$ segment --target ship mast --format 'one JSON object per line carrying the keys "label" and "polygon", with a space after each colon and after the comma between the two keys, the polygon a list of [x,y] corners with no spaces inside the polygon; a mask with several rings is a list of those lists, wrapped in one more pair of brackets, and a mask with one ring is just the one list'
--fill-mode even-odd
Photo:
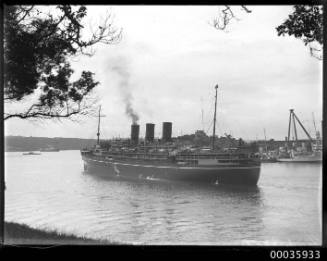
{"label": "ship mast", "polygon": [[264,129],[264,133],[265,143],[266,153],[268,153],[268,150],[266,137],[265,127]]}
{"label": "ship mast", "polygon": [[204,132],[205,127],[204,129],[204,118],[203,103],[203,99],[201,96],[201,117],[202,129]]}
{"label": "ship mast", "polygon": [[312,111],[313,122],[316,136],[316,139],[318,139],[318,135],[319,136],[317,131],[315,121],[314,114]]}
{"label": "ship mast", "polygon": [[217,100],[217,95],[218,83],[215,87],[216,92],[215,95],[215,108],[214,115],[213,130],[212,146],[212,149],[214,150],[215,141],[215,137],[216,123],[216,116]]}
{"label": "ship mast", "polygon": [[313,121],[315,132],[317,132],[316,126],[315,122],[314,113],[312,112]]}
{"label": "ship mast", "polygon": [[101,115],[100,117],[101,108],[101,104],[99,108],[98,120],[98,124],[97,139],[97,145],[100,145],[100,119]]}

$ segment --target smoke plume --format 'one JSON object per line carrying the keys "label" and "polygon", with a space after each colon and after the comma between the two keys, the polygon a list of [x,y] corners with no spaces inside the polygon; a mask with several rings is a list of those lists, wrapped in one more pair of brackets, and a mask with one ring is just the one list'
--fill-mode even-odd
{"label": "smoke plume", "polygon": [[130,84],[130,74],[128,70],[128,66],[127,62],[124,58],[120,57],[115,61],[113,66],[111,66],[111,70],[117,74],[120,78],[119,85],[119,90],[122,96],[123,101],[125,105],[125,112],[131,119],[133,124],[137,124],[139,117],[134,108],[133,107],[133,97]]}

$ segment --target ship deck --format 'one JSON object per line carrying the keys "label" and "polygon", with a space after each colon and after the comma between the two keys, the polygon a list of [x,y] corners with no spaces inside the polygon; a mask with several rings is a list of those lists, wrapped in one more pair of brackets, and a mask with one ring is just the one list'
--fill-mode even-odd
{"label": "ship deck", "polygon": [[82,152],[83,159],[92,161],[105,163],[126,164],[157,166],[176,167],[182,168],[183,167],[188,167],[215,168],[220,167],[224,168],[229,167],[260,167],[260,162],[254,160],[249,158],[243,158],[243,156],[236,155],[220,154],[206,154],[180,155],[174,156],[134,153],[136,154],[115,154],[105,153],[102,155],[95,155],[90,152]]}

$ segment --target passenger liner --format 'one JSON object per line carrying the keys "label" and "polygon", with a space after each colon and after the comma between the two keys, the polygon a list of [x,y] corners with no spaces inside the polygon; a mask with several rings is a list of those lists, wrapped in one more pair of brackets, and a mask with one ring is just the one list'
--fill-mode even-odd
{"label": "passenger liner", "polygon": [[[92,174],[98,173],[109,177],[125,179],[175,180],[217,184],[233,184],[251,186],[256,186],[260,176],[260,162],[254,160],[247,154],[234,151],[232,152],[220,152],[215,149],[215,138],[212,139],[212,146],[211,150],[198,148],[196,149],[187,149],[174,143],[171,136],[172,132],[172,122],[163,122],[162,137],[159,142],[154,139],[154,129],[155,125],[151,123],[146,123],[146,132],[144,142],[139,142],[139,125],[135,123],[131,125],[131,136],[127,144],[111,142],[107,149],[101,147],[99,139],[100,133],[100,106],[98,124],[97,143],[93,149],[85,149],[81,151],[82,158],[84,162],[84,170]],[[215,137],[215,129],[218,85],[216,85],[215,108],[214,118],[213,137]]]}

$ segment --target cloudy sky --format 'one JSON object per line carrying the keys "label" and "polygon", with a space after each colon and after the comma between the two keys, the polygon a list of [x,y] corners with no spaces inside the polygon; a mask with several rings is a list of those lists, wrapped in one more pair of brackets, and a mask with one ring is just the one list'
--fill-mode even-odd
{"label": "cloudy sky", "polygon": [[[312,114],[314,113],[316,124],[320,128],[322,117],[322,62],[310,56],[309,49],[299,40],[292,37],[278,37],[275,28],[283,22],[292,10],[291,6],[251,6],[252,14],[243,13],[238,6],[233,6],[239,20],[231,22],[226,31],[215,30],[210,24],[219,12],[219,6],[89,6],[86,24],[95,24],[108,12],[114,14],[114,24],[124,29],[121,43],[114,45],[96,45],[96,54],[92,57],[76,57],[72,63],[77,75],[82,70],[92,70],[100,84],[92,94],[98,98],[106,117],[102,119],[101,134],[103,138],[129,137],[131,120],[125,113],[124,96],[129,95],[134,111],[138,114],[141,127],[140,134],[144,135],[146,122],[156,123],[156,136],[161,136],[162,121],[173,121],[173,135],[190,134],[201,128],[211,135],[214,104],[214,85],[219,84],[218,95],[217,126],[218,135],[230,133],[237,138],[252,139],[264,139],[263,129],[266,129],[267,138],[282,139],[287,135],[289,109],[294,108],[297,115],[310,133],[314,133]],[[61,123],[50,121],[41,122],[15,119],[11,119],[5,122],[5,135],[96,138],[97,118],[85,118],[79,122],[65,121]],[[298,130],[299,137],[305,137],[303,131]]]}

